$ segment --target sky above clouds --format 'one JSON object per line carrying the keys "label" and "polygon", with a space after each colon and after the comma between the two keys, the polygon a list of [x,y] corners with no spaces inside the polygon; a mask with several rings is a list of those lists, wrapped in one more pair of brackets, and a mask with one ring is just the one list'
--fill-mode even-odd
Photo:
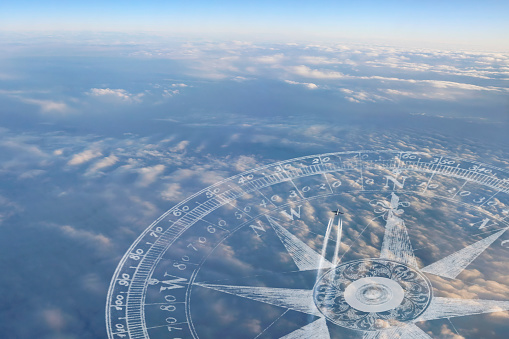
{"label": "sky above clouds", "polygon": [[224,38],[275,40],[282,38],[288,41],[330,40],[345,39],[371,41],[375,40],[413,46],[425,44],[432,46],[456,45],[464,48],[485,49],[497,51],[507,51],[509,47],[505,34],[509,29],[506,18],[509,8],[507,1],[490,0],[481,2],[477,1],[355,1],[189,1],[183,2],[165,1],[5,1],[0,6],[0,31],[99,31],[130,32],[159,32],[173,37]]}
{"label": "sky above clouds", "polygon": [[[474,159],[506,169],[509,165],[509,59],[507,1],[356,1],[86,1],[17,1],[0,2],[0,241],[0,268],[4,273],[0,278],[0,338],[105,338],[104,305],[110,279],[124,253],[143,230],[169,208],[206,187],[238,173],[276,161],[329,152],[378,149],[438,153]],[[433,329],[453,338],[449,323]],[[503,329],[505,317],[497,318]]]}

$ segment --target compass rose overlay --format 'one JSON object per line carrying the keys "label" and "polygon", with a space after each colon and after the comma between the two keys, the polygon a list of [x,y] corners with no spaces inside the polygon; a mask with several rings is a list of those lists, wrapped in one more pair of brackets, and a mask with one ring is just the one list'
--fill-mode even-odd
{"label": "compass rose overlay", "polygon": [[[106,316],[109,338],[286,338],[427,338],[442,337],[441,330],[468,338],[474,334],[486,338],[502,336],[508,325],[496,321],[509,313],[509,269],[506,263],[509,256],[509,174],[502,170],[475,162],[423,153],[363,151],[326,154],[295,159],[262,167],[225,180],[199,192],[168,211],[151,225],[130,248],[117,268],[109,289]],[[491,332],[482,332],[482,325],[489,323]]]}

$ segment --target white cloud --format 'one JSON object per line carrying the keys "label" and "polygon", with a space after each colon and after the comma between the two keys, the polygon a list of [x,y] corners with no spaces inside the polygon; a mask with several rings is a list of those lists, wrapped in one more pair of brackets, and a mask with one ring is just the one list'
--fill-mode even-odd
{"label": "white cloud", "polygon": [[307,66],[303,65],[299,65],[301,66],[295,66],[290,69],[292,73],[302,76],[310,78],[325,79],[338,79],[343,78],[346,76],[345,75],[339,72],[328,70],[324,70],[312,69]]}
{"label": "white cloud", "polygon": [[162,95],[167,98],[172,97],[175,95],[181,94],[179,93],[181,92],[177,89],[178,90],[172,90],[166,89],[164,90]]}
{"label": "white cloud", "polygon": [[[46,99],[40,99],[28,98],[22,95],[30,93],[30,92],[18,90],[8,91],[4,90],[0,90],[0,94],[8,96],[26,104],[32,105],[39,106],[42,113],[66,113],[70,111],[70,108],[65,102]],[[40,91],[36,93],[46,93],[48,92]]]}
{"label": "white cloud", "polygon": [[46,170],[34,169],[33,170],[29,170],[19,175],[18,179],[31,179],[46,173]]}
{"label": "white cloud", "polygon": [[98,88],[92,88],[87,94],[94,97],[104,98],[106,99],[127,102],[141,102],[141,99],[144,95],[144,93],[133,94],[123,89]]}
{"label": "white cloud", "polygon": [[83,163],[87,162],[94,158],[101,156],[102,156],[102,153],[98,150],[89,149],[77,154],[73,155],[72,159],[66,164],[71,165],[79,165]]}
{"label": "white cloud", "polygon": [[163,192],[161,192],[161,196],[164,200],[175,201],[179,201],[183,199],[184,198],[184,194],[182,192],[182,188],[180,184],[178,183],[171,183],[169,184],[168,184]]}
{"label": "white cloud", "polygon": [[254,156],[252,156],[240,155],[238,159],[233,162],[234,169],[239,172],[243,172],[248,170],[254,168],[258,167],[260,165]]}
{"label": "white cloud", "polygon": [[62,230],[64,234],[68,235],[70,237],[75,238],[84,239],[93,243],[101,247],[110,245],[111,240],[105,236],[101,234],[97,234],[89,231],[81,230],[75,228],[69,225],[65,225],[63,226],[59,226],[60,230]]}
{"label": "white cloud", "polygon": [[4,141],[0,141],[0,146],[3,147],[18,151],[21,154],[25,154],[30,156],[34,156],[40,158],[47,158],[47,154],[41,150],[38,146],[26,142],[30,140],[24,140],[22,136],[19,138],[12,138]]}
{"label": "white cloud", "polygon": [[69,111],[69,107],[66,103],[59,101],[46,100],[36,99],[24,98],[20,98],[21,101],[28,104],[32,104],[38,106],[43,113],[64,113]]}
{"label": "white cloud", "polygon": [[184,140],[180,142],[175,146],[171,148],[170,149],[171,152],[180,152],[186,150],[187,146],[189,145],[189,141],[188,140]]}
{"label": "white cloud", "polygon": [[385,100],[389,100],[388,98],[372,93],[367,92],[362,90],[358,91],[350,90],[352,89],[341,88],[340,91],[344,93],[345,93],[345,98],[348,100],[352,102],[358,103],[365,102],[373,102]]}
{"label": "white cloud", "polygon": [[252,58],[252,60],[259,63],[268,64],[276,64],[281,62],[284,58],[285,57],[284,54],[280,53],[281,54],[269,55],[256,57]]}
{"label": "white cloud", "polygon": [[150,167],[147,167],[139,169],[138,170],[140,176],[139,180],[137,184],[140,186],[144,187],[148,186],[155,181],[156,181],[159,176],[164,172],[165,168],[165,166],[161,164]]}
{"label": "white cloud", "polygon": [[302,85],[309,89],[315,89],[319,87],[316,84],[312,83],[305,83],[288,80],[285,80],[286,83],[296,85]]}
{"label": "white cloud", "polygon": [[113,165],[119,161],[118,157],[114,155],[110,155],[110,156],[104,158],[98,161],[94,164],[87,170],[87,174],[91,174],[96,172],[104,168],[109,167]]}
{"label": "white cloud", "polygon": [[42,317],[47,326],[53,330],[54,331],[59,332],[65,327],[66,323],[66,321],[63,313],[60,309],[52,308],[50,309],[46,309],[42,310]]}

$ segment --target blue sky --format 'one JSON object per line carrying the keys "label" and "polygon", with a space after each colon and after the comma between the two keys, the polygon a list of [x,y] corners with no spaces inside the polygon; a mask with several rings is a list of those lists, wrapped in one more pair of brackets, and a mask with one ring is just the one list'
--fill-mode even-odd
{"label": "blue sky", "polygon": [[507,50],[509,45],[505,35],[509,30],[507,15],[509,11],[509,2],[505,1],[383,1],[276,1],[188,1],[184,2],[168,1],[7,1],[0,4],[0,31],[123,31],[128,32],[157,31],[173,36],[187,35],[228,38],[305,40],[314,39],[370,39],[407,44],[417,43],[456,44],[495,50]]}

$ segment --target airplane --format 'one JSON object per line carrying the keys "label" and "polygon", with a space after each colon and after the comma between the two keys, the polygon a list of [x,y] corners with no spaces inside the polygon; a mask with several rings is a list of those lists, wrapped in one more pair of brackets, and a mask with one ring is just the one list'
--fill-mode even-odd
{"label": "airplane", "polygon": [[340,214],[344,214],[344,213],[339,211],[339,209],[335,211],[331,211],[331,212],[335,213],[336,216]]}

